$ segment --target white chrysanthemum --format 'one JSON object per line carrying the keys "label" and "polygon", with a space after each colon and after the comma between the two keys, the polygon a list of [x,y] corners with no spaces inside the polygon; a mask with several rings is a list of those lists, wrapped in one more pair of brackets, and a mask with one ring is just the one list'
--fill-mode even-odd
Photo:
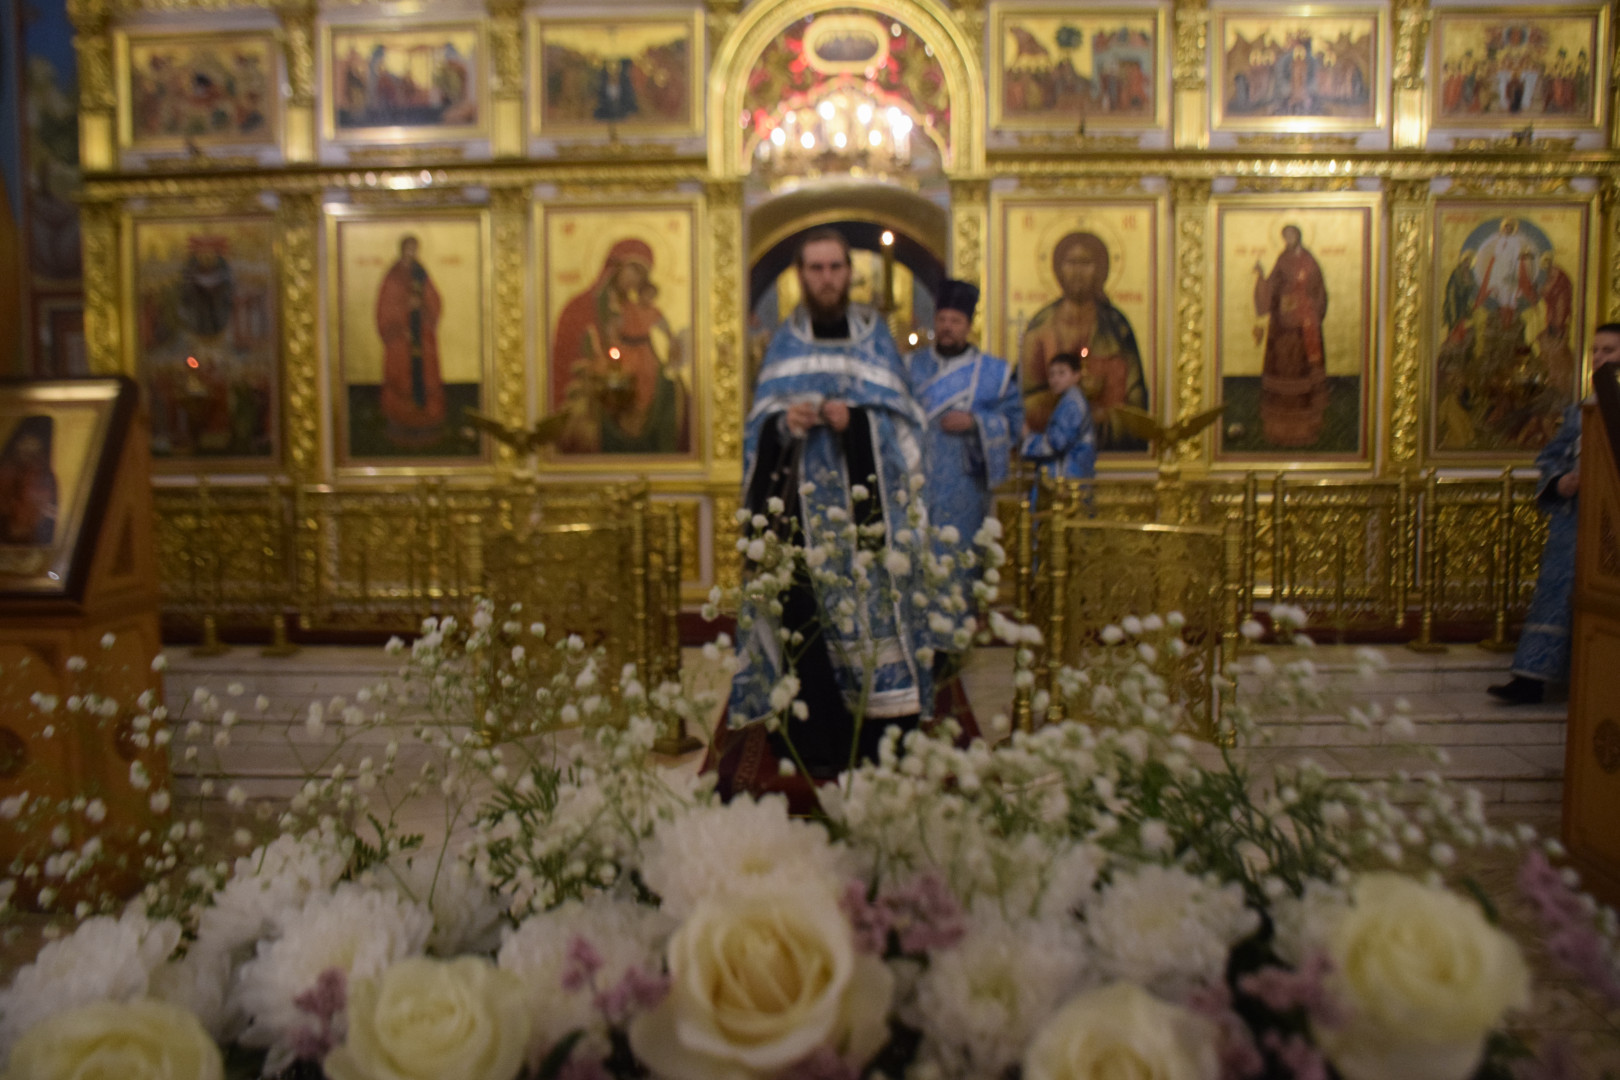
{"label": "white chrysanthemum", "polygon": [[924,1054],[948,1077],[969,1080],[1000,1075],[1018,1060],[1032,1036],[1050,1016],[1078,988],[1087,968],[1083,936],[1065,921],[1034,921],[1009,923],[987,911],[974,917],[969,933],[956,948],[935,953],[917,986],[915,1015],[907,1017],[925,1034]]}
{"label": "white chrysanthemum", "polygon": [[464,953],[489,954],[499,945],[504,904],[500,897],[479,881],[470,866],[461,859],[439,860],[428,855],[396,856],[374,874],[377,884],[396,890],[407,899],[430,908],[433,919],[433,929],[427,943],[429,950],[438,956],[451,957]]}
{"label": "white chrysanthemum", "polygon": [[1196,985],[1216,982],[1223,975],[1231,947],[1258,927],[1258,914],[1247,908],[1240,885],[1223,885],[1178,869],[1148,865],[1131,872],[1118,874],[1086,911],[1087,932],[1101,968],[1113,978],[1139,983],[1166,997],[1175,998]]}
{"label": "white chrysanthemum", "polygon": [[551,911],[531,916],[507,936],[498,953],[497,966],[518,976],[525,985],[533,1025],[528,1060],[535,1066],[561,1040],[577,1029],[586,1032],[575,1054],[580,1060],[603,1057],[609,1050],[607,1022],[593,1006],[589,990],[567,992],[562,981],[571,943],[577,936],[587,942],[604,961],[596,977],[596,987],[605,990],[618,983],[631,967],[660,968],[663,944],[675,922],[660,910],[627,901],[600,899],[585,905],[572,900]]}
{"label": "white chrysanthemum", "polygon": [[770,795],[756,802],[739,798],[726,805],[695,809],[659,824],[644,852],[642,879],[662,900],[662,907],[678,920],[685,917],[700,899],[742,895],[767,888],[797,891],[817,887],[836,894],[850,875],[847,852],[829,842],[823,827],[789,818],[785,798]]}
{"label": "white chrysanthemum", "polygon": [[228,954],[198,948],[194,944],[183,958],[164,965],[153,972],[149,994],[153,998],[181,1007],[193,1014],[216,1041],[228,1042],[228,1013],[226,1007],[232,967]]}
{"label": "white chrysanthemum", "polygon": [[295,1006],[295,998],[312,988],[326,969],[337,968],[349,978],[377,978],[391,963],[422,952],[433,925],[425,906],[410,903],[393,891],[362,888],[351,883],[340,885],[333,893],[313,895],[300,910],[289,911],[277,927],[279,937],[259,943],[258,956],[241,966],[231,1004],[249,1022],[239,1041],[248,1046],[269,1048],[266,1075],[282,1072],[292,1061],[292,1039],[309,1018]]}
{"label": "white chrysanthemum", "polygon": [[171,920],[154,922],[133,911],[120,918],[101,916],[87,919],[69,936],[44,946],[33,963],[19,970],[6,990],[0,993],[0,1048],[8,1055],[15,1040],[35,1024],[62,1011],[101,1001],[124,1002],[147,995],[155,971],[163,966],[180,941],[181,927]]}
{"label": "white chrysanthemum", "polygon": [[256,942],[273,929],[286,913],[301,906],[313,894],[326,892],[339,880],[349,864],[349,850],[332,831],[311,831],[302,837],[284,835],[235,862],[234,875],[199,918],[197,947],[230,955]]}

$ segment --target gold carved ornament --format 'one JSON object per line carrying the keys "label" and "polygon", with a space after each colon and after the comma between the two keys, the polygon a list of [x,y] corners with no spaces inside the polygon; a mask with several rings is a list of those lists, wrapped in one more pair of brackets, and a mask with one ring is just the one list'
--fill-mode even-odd
{"label": "gold carved ornament", "polygon": [[1399,468],[1415,468],[1419,457],[1421,378],[1423,369],[1425,269],[1423,257],[1429,187],[1427,181],[1406,181],[1390,185],[1389,193],[1392,223],[1391,308],[1391,408],[1389,421],[1390,461]]}
{"label": "gold carved ornament", "polygon": [[[1176,342],[1175,363],[1175,415],[1185,418],[1198,412],[1201,406],[1206,352],[1205,329],[1206,318],[1205,299],[1208,258],[1206,248],[1207,213],[1211,186],[1203,181],[1173,181],[1172,185],[1175,237],[1174,241]],[[1197,458],[1197,448],[1189,439],[1178,448],[1178,460],[1185,462]]]}
{"label": "gold carved ornament", "polygon": [[711,181],[707,186],[709,231],[712,238],[711,331],[713,354],[713,460],[741,465],[743,409],[741,378],[742,328],[744,317],[741,299],[743,287],[742,181]]}
{"label": "gold carved ornament", "polygon": [[[527,365],[525,334],[525,311],[529,194],[528,189],[504,187],[491,190],[494,279],[494,339],[496,372],[495,413],[500,424],[520,426],[526,417]],[[508,443],[502,442],[501,460],[505,464],[512,464],[512,451]]]}
{"label": "gold carved ornament", "polygon": [[317,195],[291,194],[280,197],[277,217],[280,251],[280,307],[287,471],[296,481],[313,482],[319,469],[319,441],[318,303],[317,254],[320,224],[320,203]]}

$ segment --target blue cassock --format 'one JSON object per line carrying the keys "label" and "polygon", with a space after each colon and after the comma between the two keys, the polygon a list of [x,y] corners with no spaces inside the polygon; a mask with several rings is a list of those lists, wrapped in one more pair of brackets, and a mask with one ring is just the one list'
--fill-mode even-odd
{"label": "blue cassock", "polygon": [[[971,347],[955,357],[942,357],[931,347],[916,350],[906,358],[913,392],[927,419],[925,432],[926,494],[930,523],[939,528],[955,526],[963,546],[968,545],[992,510],[991,493],[1007,477],[1015,439],[1023,425],[1023,401],[1012,365]],[[941,425],[942,416],[949,411],[972,413],[974,429],[961,433],[946,432]],[[972,598],[971,586],[977,578],[977,571],[965,571],[962,583],[965,597]]]}
{"label": "blue cassock", "polygon": [[[852,504],[852,484],[864,484],[881,500],[887,544],[905,527],[909,475],[922,469],[921,413],[911,395],[904,365],[886,325],[872,308],[850,304],[848,339],[815,339],[808,315],[802,305],[775,333],[765,355],[744,434],[744,500],[758,513],[767,494],[784,495],[770,486],[769,472],[779,469],[783,454],[798,454],[796,477],[816,487],[798,500],[799,523],[812,543],[834,509],[858,516],[860,510]],[[911,592],[910,582],[892,582],[880,552],[869,572],[875,585],[861,602],[852,586],[855,545],[842,542],[831,559],[838,583],[814,586],[821,631],[841,696],[852,714],[859,712],[866,669],[873,664],[874,676],[863,716],[881,720],[919,714],[921,686],[910,628],[899,600]],[[742,663],[731,685],[729,722],[736,727],[771,715],[769,694],[786,666],[776,632],[781,622],[766,611],[754,609],[752,629],[737,643]],[[801,443],[787,432],[783,414],[792,403],[841,400],[860,413],[841,436],[822,424],[811,429]],[[856,601],[854,615],[847,622],[835,616],[846,599]],[[874,475],[851,475],[854,462]]]}
{"label": "blue cassock", "polygon": [[1044,432],[1031,434],[1024,442],[1022,450],[1023,457],[1038,462],[1042,475],[1060,479],[1094,479],[1097,451],[1095,431],[1089,407],[1079,386],[1069,388],[1058,401]]}
{"label": "blue cassock", "polygon": [[1579,463],[1582,422],[1580,405],[1567,407],[1560,428],[1535,460],[1540,473],[1537,502],[1549,516],[1548,531],[1536,586],[1510,672],[1551,682],[1568,681],[1578,510],[1578,497],[1566,498],[1557,493],[1556,482],[1563,476],[1575,470]]}

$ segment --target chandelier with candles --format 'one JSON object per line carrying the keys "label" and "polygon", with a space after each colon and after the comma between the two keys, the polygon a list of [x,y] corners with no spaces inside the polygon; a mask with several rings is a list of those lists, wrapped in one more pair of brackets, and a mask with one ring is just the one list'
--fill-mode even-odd
{"label": "chandelier with candles", "polygon": [[856,87],[847,86],[833,90],[816,101],[786,108],[762,134],[754,152],[756,170],[768,175],[809,176],[836,173],[886,175],[911,170],[918,136],[916,120],[900,105],[884,102]]}

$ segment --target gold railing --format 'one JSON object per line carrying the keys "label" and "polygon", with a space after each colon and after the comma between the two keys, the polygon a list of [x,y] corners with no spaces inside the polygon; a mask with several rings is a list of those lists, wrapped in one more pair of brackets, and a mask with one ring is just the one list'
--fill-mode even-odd
{"label": "gold railing", "polygon": [[510,484],[472,488],[426,479],[411,485],[348,490],[284,485],[165,487],[156,490],[157,532],[165,622],[201,633],[203,650],[218,651],[220,628],[268,627],[275,650],[285,651],[289,618],[304,632],[410,632],[427,616],[465,614],[476,597],[522,603],[525,621],[541,620],[555,633],[577,634],[606,648],[613,670],[632,662],[651,679],[670,677],[679,670],[680,536],[678,516],[672,507],[649,500],[646,485],[606,485],[589,488]]}
{"label": "gold railing", "polygon": [[[1232,584],[1241,617],[1275,602],[1304,608],[1320,634],[1351,633],[1388,638],[1412,637],[1414,647],[1430,647],[1439,628],[1489,628],[1488,647],[1510,647],[1512,628],[1529,605],[1545,535],[1545,518],[1534,506],[1535,481],[1505,472],[1494,478],[1443,478],[1432,472],[1414,479],[1370,480],[1301,479],[1285,473],[1151,483],[1098,480],[1093,486],[1087,511],[1093,520],[1211,526],[1229,530],[1237,551]],[[1021,495],[1008,492],[997,504],[1009,541],[1007,580],[1020,582],[1018,528]],[[1086,574],[1084,565],[1074,565],[1070,574]]]}

